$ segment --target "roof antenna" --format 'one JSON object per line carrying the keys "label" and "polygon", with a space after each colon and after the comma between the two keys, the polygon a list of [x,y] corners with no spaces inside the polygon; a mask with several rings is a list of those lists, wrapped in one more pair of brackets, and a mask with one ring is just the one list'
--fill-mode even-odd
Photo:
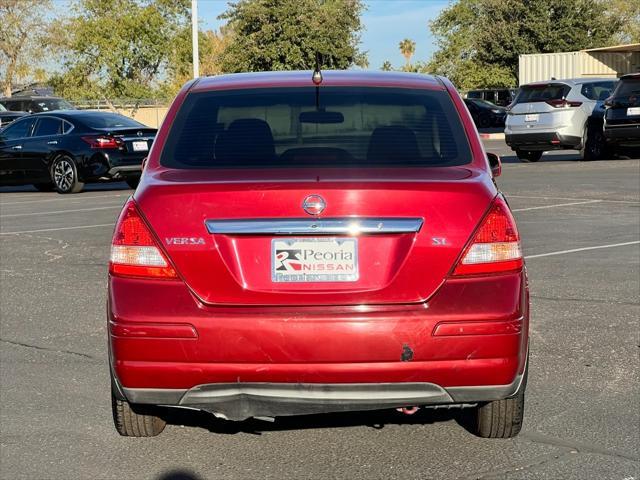
{"label": "roof antenna", "polygon": [[316,87],[316,93],[315,97],[316,103],[316,110],[320,111],[319,94],[319,87],[323,80],[321,70],[320,72],[321,58],[321,54],[318,52],[316,52],[316,64],[315,69],[312,76],[312,80]]}
{"label": "roof antenna", "polygon": [[312,80],[315,85],[318,86],[321,84],[323,79],[322,74],[320,70],[321,61],[322,61],[320,52],[316,52],[316,60],[315,69],[312,76]]}

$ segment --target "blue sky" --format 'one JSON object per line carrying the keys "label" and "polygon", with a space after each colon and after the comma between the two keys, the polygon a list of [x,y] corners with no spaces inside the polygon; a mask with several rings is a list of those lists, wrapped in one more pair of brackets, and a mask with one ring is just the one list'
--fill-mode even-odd
{"label": "blue sky", "polygon": [[[416,42],[416,53],[413,60],[427,61],[436,48],[428,28],[428,21],[435,18],[443,8],[449,4],[448,0],[365,0],[368,8],[363,17],[363,22],[366,29],[362,35],[362,49],[368,52],[370,68],[377,69],[388,59],[396,68],[404,64],[404,59],[401,55],[398,48],[399,42],[405,38],[410,38]],[[227,0],[199,0],[198,5],[200,19],[202,27],[209,29],[218,29],[222,22],[216,19],[227,7]]]}

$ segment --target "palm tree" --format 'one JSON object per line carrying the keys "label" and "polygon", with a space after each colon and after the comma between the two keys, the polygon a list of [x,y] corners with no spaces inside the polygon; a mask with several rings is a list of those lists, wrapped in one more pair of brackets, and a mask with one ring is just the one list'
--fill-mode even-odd
{"label": "palm tree", "polygon": [[399,43],[399,47],[401,54],[406,58],[406,64],[407,68],[410,64],[411,58],[414,55],[416,43],[409,39],[405,39]]}

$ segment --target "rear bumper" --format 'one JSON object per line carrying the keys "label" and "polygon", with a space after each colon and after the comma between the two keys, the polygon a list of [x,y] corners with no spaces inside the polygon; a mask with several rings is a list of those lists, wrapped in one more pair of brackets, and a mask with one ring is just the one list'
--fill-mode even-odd
{"label": "rear bumper", "polygon": [[636,123],[638,124],[622,125],[618,126],[606,125],[604,129],[604,133],[607,143],[614,145],[633,147],[640,146],[640,123]]}
{"label": "rear bumper", "polygon": [[580,149],[582,142],[582,138],[577,136],[561,134],[554,132],[539,132],[535,133],[505,133],[505,142],[514,150],[535,151],[543,151],[569,149]]}
{"label": "rear bumper", "polygon": [[471,403],[501,399],[516,393],[524,371],[528,341],[528,297],[524,272],[488,277],[447,280],[428,302],[408,305],[321,307],[215,307],[201,304],[182,282],[143,280],[110,277],[108,313],[112,373],[119,391],[131,402],[199,408],[234,419],[256,416],[287,415],[419,405]]}
{"label": "rear bumper", "polygon": [[426,405],[444,405],[473,403],[510,397],[516,393],[521,386],[523,375],[517,375],[516,379],[509,385],[458,387],[444,388],[432,383],[323,384],[307,383],[224,383],[199,385],[190,389],[121,389],[128,401],[133,403],[187,407],[207,411],[225,419],[238,421],[253,417],[268,417],[349,411],[358,411]]}

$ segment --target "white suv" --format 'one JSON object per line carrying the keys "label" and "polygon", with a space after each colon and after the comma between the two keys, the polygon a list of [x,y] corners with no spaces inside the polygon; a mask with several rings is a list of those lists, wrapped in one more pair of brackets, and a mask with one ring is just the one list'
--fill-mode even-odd
{"label": "white suv", "polygon": [[521,86],[516,98],[508,108],[505,130],[506,143],[514,150],[521,161],[534,162],[540,159],[544,151],[570,149],[579,150],[583,159],[588,160],[601,158],[604,152],[605,143],[602,130],[603,101],[609,97],[615,85],[616,79],[581,79],[576,79],[536,82]]}

